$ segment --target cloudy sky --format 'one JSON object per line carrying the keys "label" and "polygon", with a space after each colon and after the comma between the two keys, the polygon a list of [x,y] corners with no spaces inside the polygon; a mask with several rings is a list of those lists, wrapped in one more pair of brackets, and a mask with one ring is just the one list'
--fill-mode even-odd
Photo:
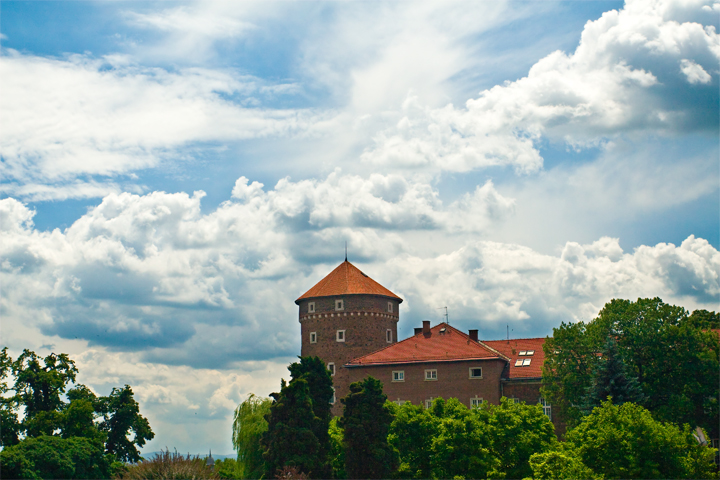
{"label": "cloudy sky", "polygon": [[498,1],[461,2],[12,2],[1,2],[0,107],[0,258],[2,341],[16,356],[23,348],[68,353],[78,362],[81,380],[101,395],[128,382],[157,435],[144,451],[176,447],[179,451],[232,453],[230,420],[233,408],[251,392],[265,396],[276,389],[300,346],[295,300],[343,260],[345,240],[351,262],[403,298],[399,334],[404,339],[423,318],[438,322],[446,305],[453,326],[479,329],[484,339],[504,338],[507,325],[515,337],[545,336],[563,321],[591,320],[610,298],[658,297],[689,309],[717,310],[720,299],[720,193],[719,148],[720,4],[716,0]]}

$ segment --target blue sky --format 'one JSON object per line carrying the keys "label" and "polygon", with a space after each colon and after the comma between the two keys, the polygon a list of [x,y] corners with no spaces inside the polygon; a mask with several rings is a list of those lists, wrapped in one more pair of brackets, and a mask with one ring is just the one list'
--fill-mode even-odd
{"label": "blue sky", "polygon": [[590,320],[610,298],[658,297],[689,309],[716,309],[720,298],[719,36],[720,3],[710,0],[635,0],[552,2],[0,2],[0,132],[0,222],[2,343],[18,354],[23,348],[70,353],[80,363],[81,381],[102,394],[123,383],[132,385],[157,435],[146,451],[169,446],[184,451],[230,453],[231,410],[251,392],[264,396],[276,389],[289,361],[300,352],[294,300],[340,263],[347,240],[350,260],[403,298],[399,331],[402,339],[423,319],[441,321],[441,307],[447,305],[454,326],[480,329],[482,338],[502,338],[508,325],[516,336],[545,336],[562,321]]}

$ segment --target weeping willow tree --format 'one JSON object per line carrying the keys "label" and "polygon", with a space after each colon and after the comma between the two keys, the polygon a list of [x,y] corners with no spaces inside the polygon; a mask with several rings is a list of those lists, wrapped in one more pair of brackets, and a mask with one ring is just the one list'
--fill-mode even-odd
{"label": "weeping willow tree", "polygon": [[233,429],[233,445],[238,455],[237,459],[240,477],[244,479],[260,479],[264,472],[263,448],[261,442],[262,434],[269,428],[265,417],[270,411],[272,400],[268,398],[262,398],[250,393],[248,398],[237,407],[234,414]]}

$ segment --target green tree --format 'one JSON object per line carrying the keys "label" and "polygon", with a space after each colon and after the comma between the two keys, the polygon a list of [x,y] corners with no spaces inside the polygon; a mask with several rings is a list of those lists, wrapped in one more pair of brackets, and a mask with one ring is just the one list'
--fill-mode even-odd
{"label": "green tree", "polygon": [[339,479],[347,479],[345,469],[345,457],[343,445],[344,435],[342,428],[340,428],[339,423],[340,417],[333,417],[331,420],[329,429],[330,439],[330,462],[333,473],[332,478]]}
{"label": "green tree", "polygon": [[399,454],[399,466],[396,473],[397,478],[431,478],[432,474],[432,463],[431,465],[433,440],[438,434],[439,420],[421,405],[414,405],[408,401],[399,406],[389,402],[388,406],[392,411],[394,418],[389,431],[388,442]]}
{"label": "green tree", "polygon": [[311,357],[299,357],[301,361],[291,364],[288,368],[293,379],[303,379],[307,382],[312,403],[314,418],[312,430],[319,443],[319,466],[313,474],[314,478],[330,478],[332,470],[330,463],[330,454],[331,448],[329,431],[330,421],[332,417],[330,402],[334,394],[332,378],[326,364],[317,356]]}
{"label": "green tree", "polygon": [[245,479],[260,479],[265,472],[265,463],[263,459],[263,448],[261,442],[262,436],[268,429],[268,423],[265,417],[270,413],[271,399],[258,397],[251,393],[247,399],[238,406],[234,413],[232,441],[237,454],[237,467],[239,471],[239,477]]}
{"label": "green tree", "polygon": [[676,425],[655,420],[647,409],[629,402],[619,406],[607,401],[582,420],[581,424],[569,431],[566,436],[568,444],[576,450],[583,464],[590,467],[596,474],[608,479],[617,478],[642,478],[646,479],[663,478],[716,478],[717,474],[713,460],[716,450],[705,446],[700,446],[693,437],[690,427],[686,425],[681,429]]}
{"label": "green tree", "polygon": [[316,422],[313,411],[312,400],[309,391],[308,382],[302,378],[293,379],[288,385],[283,379],[280,392],[271,394],[273,400],[267,420],[269,429],[262,435],[262,442],[265,448],[264,458],[267,478],[274,478],[278,471],[285,467],[296,467],[300,472],[312,476],[320,468],[324,468],[318,460],[319,456],[319,441],[313,432]]}
{"label": "green tree", "polygon": [[557,440],[552,422],[543,412],[540,404],[530,405],[520,402],[514,402],[503,397],[499,405],[492,405],[486,402],[478,409],[474,409],[473,413],[489,426],[487,434],[490,442],[490,448],[494,457],[498,459],[499,463],[495,470],[489,473],[494,478],[524,478],[532,475],[532,470],[529,464],[530,457],[535,453],[547,452],[557,448]]}
{"label": "green tree", "polygon": [[582,403],[583,413],[587,415],[609,397],[613,398],[613,403],[618,405],[628,402],[641,404],[646,400],[636,379],[628,373],[628,369],[619,354],[616,341],[612,338],[608,338],[604,347],[600,358],[596,364],[592,373],[592,384],[588,389]]}
{"label": "green tree", "polygon": [[446,400],[439,398],[434,400],[429,413],[437,419],[437,434],[431,439],[432,445],[431,465],[433,478],[452,478],[456,477],[473,478],[487,478],[490,471],[496,471],[500,464],[490,451],[490,425],[482,421],[481,417],[454,398]]}
{"label": "green tree", "polygon": [[[155,437],[147,419],[139,414],[139,406],[129,385],[126,385],[122,388],[114,388],[109,396],[99,398],[99,410],[102,415],[103,419],[99,426],[100,430],[107,433],[106,452],[113,455],[120,460],[128,462],[138,462],[141,458],[137,448],[145,445],[146,441]],[[127,437],[132,434],[132,440]]]}
{"label": "green tree", "polygon": [[560,449],[547,452],[533,454],[530,458],[529,463],[532,470],[532,479],[537,480],[601,480],[603,477],[596,474],[588,467],[583,463],[579,456],[575,451],[566,449]]}
{"label": "green tree", "polygon": [[7,354],[7,347],[4,347],[0,352],[0,446],[10,446],[19,443],[19,435],[21,428],[17,413],[18,405],[16,395],[8,396],[7,394],[11,389],[8,382],[13,366],[12,358]]}
{"label": "green tree", "polygon": [[3,478],[56,479],[106,479],[111,477],[112,456],[104,455],[102,442],[92,439],[75,437],[64,439],[57,436],[48,436],[44,435],[34,438],[28,438],[13,446],[4,448],[0,455],[0,466]]}
{"label": "green tree", "polygon": [[393,419],[391,411],[385,404],[387,397],[383,392],[382,383],[372,377],[368,377],[362,381],[351,383],[347,397],[340,399],[344,406],[344,414],[339,423],[344,432],[344,444],[346,471],[347,477],[351,479],[361,478],[368,479],[388,478],[394,469],[395,463],[395,453],[388,443],[388,432]]}

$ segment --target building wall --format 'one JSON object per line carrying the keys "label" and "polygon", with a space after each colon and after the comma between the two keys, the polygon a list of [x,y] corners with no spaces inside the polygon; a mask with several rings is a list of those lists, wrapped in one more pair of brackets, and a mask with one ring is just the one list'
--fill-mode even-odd
{"label": "building wall", "polygon": [[[472,398],[481,398],[491,403],[498,404],[500,399],[500,380],[505,362],[497,359],[489,360],[437,362],[398,365],[366,366],[355,366],[348,368],[350,383],[359,381],[371,375],[383,383],[385,392],[391,401],[400,402],[410,401],[414,404],[425,404],[425,401],[439,397],[448,398],[456,398],[470,408]],[[481,379],[471,379],[469,370],[473,367],[481,367],[483,371]],[[437,380],[425,380],[425,370],[437,369]],[[404,381],[400,382],[393,381],[393,371],[404,371]]]}
{"label": "building wall", "polygon": [[[515,398],[528,404],[537,404],[541,398],[540,388],[542,384],[540,380],[530,381],[518,379],[519,380],[503,380],[501,387],[502,395],[508,398]],[[560,436],[564,435],[567,427],[566,423],[551,406],[551,419],[554,426],[556,434]]]}
{"label": "building wall", "polygon": [[[305,299],[299,303],[299,319],[302,337],[301,348],[301,356],[319,356],[326,364],[335,363],[335,373],[333,381],[337,399],[347,396],[350,383],[347,370],[342,366],[354,358],[368,354],[397,342],[397,329],[399,300],[371,295],[348,295]],[[338,400],[332,410],[334,415],[342,415],[342,406]],[[345,330],[345,342],[337,342],[337,330]],[[341,312],[335,309],[335,300],[343,300],[344,308]],[[309,305],[313,301],[315,305],[315,312],[309,312]],[[316,334],[316,343],[311,343],[311,332]],[[387,330],[391,331],[391,342],[387,341]],[[388,303],[392,303],[392,312],[388,312]]]}

